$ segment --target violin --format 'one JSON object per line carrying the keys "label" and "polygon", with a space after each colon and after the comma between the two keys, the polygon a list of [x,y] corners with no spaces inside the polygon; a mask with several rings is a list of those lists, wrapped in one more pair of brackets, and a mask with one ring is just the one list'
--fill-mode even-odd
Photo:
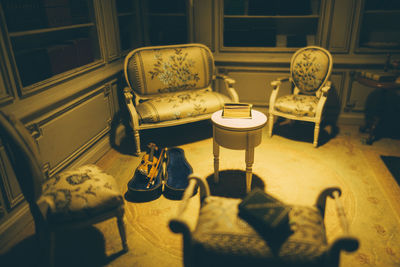
{"label": "violin", "polygon": [[149,153],[147,153],[143,156],[139,166],[137,168],[138,171],[142,174],[148,177],[151,172],[152,169],[156,166],[158,159],[154,156],[154,152],[158,149],[156,145],[153,143],[149,143],[148,148],[149,146]]}
{"label": "violin", "polygon": [[148,177],[149,180],[147,185],[146,188],[148,188],[155,183],[155,178],[159,172],[159,168],[161,167],[162,163],[167,156],[166,154],[167,148],[164,148],[162,149],[157,162],[155,166],[151,169],[149,174]]}

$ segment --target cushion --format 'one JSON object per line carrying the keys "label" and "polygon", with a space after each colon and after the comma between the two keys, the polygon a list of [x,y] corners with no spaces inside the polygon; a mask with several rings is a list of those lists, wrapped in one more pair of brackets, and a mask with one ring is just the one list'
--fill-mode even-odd
{"label": "cushion", "polygon": [[147,47],[136,49],[127,55],[125,63],[125,72],[129,86],[138,94],[143,95],[147,95],[188,90],[189,89],[199,89],[208,87],[211,85],[214,69],[214,65],[212,53],[206,46],[198,44],[189,44],[187,45],[180,45],[157,47]]}
{"label": "cushion", "polygon": [[323,84],[326,80],[330,72],[331,59],[330,58],[327,51],[317,48],[308,48],[303,50],[300,50],[293,56],[291,64],[291,73],[294,83],[301,92],[305,94],[315,95],[315,93]]}
{"label": "cushion", "polygon": [[124,204],[123,198],[118,189],[115,179],[101,170],[100,168],[94,165],[85,165],[75,170],[62,172],[56,175],[45,182],[43,186],[43,197],[49,205],[48,219],[55,222],[61,222],[86,219],[89,219],[96,215],[110,211]]}
{"label": "cushion", "polygon": [[210,89],[203,89],[201,90],[190,90],[164,94],[144,101],[135,107],[139,115],[139,119],[140,123],[150,123],[159,122],[197,116],[204,114],[210,114],[223,108],[224,103],[232,101],[226,96]]}
{"label": "cushion", "polygon": [[280,97],[276,100],[274,108],[278,111],[296,116],[305,117],[303,116],[311,117],[315,117],[316,109],[319,100],[316,96],[308,95],[286,95]]}
{"label": "cushion", "polygon": [[213,256],[213,264],[220,264],[215,261],[231,261],[235,266],[245,263],[249,266],[270,262],[274,263],[279,262],[290,264],[294,263],[298,264],[307,263],[318,264],[322,260],[327,247],[325,236],[325,230],[322,217],[317,208],[304,206],[293,206],[289,214],[289,222],[292,233],[281,243],[279,247],[272,246],[272,242],[260,236],[256,230],[238,215],[238,205],[242,199],[235,199],[213,196],[209,196],[204,201],[200,212],[197,226],[193,234],[193,243],[195,247],[195,260],[200,262],[209,259],[207,256]]}

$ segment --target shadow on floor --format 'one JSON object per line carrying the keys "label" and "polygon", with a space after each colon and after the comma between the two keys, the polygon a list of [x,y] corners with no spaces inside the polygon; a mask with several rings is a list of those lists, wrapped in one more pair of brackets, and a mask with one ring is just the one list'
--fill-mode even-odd
{"label": "shadow on floor", "polygon": [[[273,131],[273,135],[278,135],[292,140],[310,143],[313,144],[314,132],[315,124],[310,122],[296,121],[285,121],[283,122],[279,122],[274,125]],[[318,146],[321,146],[325,144],[330,140],[335,137],[338,133],[338,129],[336,126],[328,125],[321,125],[320,130],[318,141]]]}
{"label": "shadow on floor", "polygon": [[[209,185],[211,195],[216,196],[226,197],[233,198],[242,198],[246,196],[246,172],[242,170],[231,169],[227,170],[223,170],[219,172],[219,180],[218,184],[214,183],[214,174],[210,174],[206,179]],[[251,188],[259,188],[264,190],[265,186],[264,182],[262,180],[258,175],[253,173]]]}
{"label": "shadow on floor", "polygon": [[[82,267],[92,266],[94,267],[107,265],[113,260],[123,254],[122,250],[110,255],[106,255],[105,250],[105,242],[103,234],[96,227],[91,226],[86,228],[80,228],[61,232],[56,234],[55,255],[55,266],[60,267],[71,267],[69,266]],[[39,263],[39,255],[37,239],[32,235],[17,244],[0,257],[1,266],[14,267],[40,267],[43,265]]]}
{"label": "shadow on floor", "polygon": [[[147,145],[151,142],[155,143],[160,149],[164,147],[171,147],[178,146],[202,140],[212,137],[212,125],[210,120],[202,121],[181,125],[166,127],[153,129],[141,130],[140,133],[141,151],[148,151]],[[118,142],[120,144],[114,143],[112,147],[121,153],[125,154],[134,155],[135,151],[136,151],[135,146],[133,132],[128,130],[123,138]]]}
{"label": "shadow on floor", "polygon": [[400,157],[392,156],[387,156],[381,155],[380,157],[385,164],[388,169],[389,170],[399,186],[400,186]]}

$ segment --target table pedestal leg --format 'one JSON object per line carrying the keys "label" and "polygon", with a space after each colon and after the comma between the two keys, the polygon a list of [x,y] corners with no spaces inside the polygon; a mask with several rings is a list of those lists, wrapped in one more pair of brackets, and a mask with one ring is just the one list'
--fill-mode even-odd
{"label": "table pedestal leg", "polygon": [[248,146],[246,150],[245,160],[246,164],[246,193],[248,193],[251,191],[252,173],[252,167],[254,160],[254,147],[252,147]]}
{"label": "table pedestal leg", "polygon": [[214,163],[214,182],[217,183],[219,182],[219,149],[220,151],[219,146],[215,140],[214,138],[213,141],[213,145]]}

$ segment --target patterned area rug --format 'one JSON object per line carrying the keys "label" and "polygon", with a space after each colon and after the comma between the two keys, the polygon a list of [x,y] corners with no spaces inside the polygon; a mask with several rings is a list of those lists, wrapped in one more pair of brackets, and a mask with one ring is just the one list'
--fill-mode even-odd
{"label": "patterned area rug", "polygon": [[[278,135],[268,138],[265,130],[262,143],[256,148],[253,169],[254,174],[252,187],[260,187],[287,203],[309,205],[313,205],[318,194],[324,187],[339,186],[343,192],[342,199],[352,235],[360,239],[360,248],[353,254],[342,253],[340,266],[400,266],[400,226],[398,202],[396,196],[400,191],[394,187],[395,182],[376,153],[370,147],[357,143],[350,133],[343,132],[316,149],[308,142],[292,140]],[[145,203],[127,203],[126,219],[128,227],[129,243],[131,250],[126,254],[113,260],[108,266],[182,266],[182,237],[169,231],[168,221],[176,212],[180,201],[167,200],[163,195],[158,199]],[[221,148],[220,157],[220,169],[224,171],[219,185],[210,184],[213,194],[228,194],[243,198],[245,185],[245,175],[237,170],[245,169],[244,151],[232,150]],[[182,148],[195,173],[211,180],[213,173],[212,138],[206,137],[178,144]],[[128,179],[121,167],[129,168],[133,172],[139,160],[114,151],[109,153],[114,160],[106,162],[99,161],[99,165],[106,169],[116,177],[120,178],[121,190],[125,192]],[[334,201],[328,199],[326,214],[326,225],[328,244],[337,237],[343,233],[337,217]],[[105,249],[116,252],[120,246],[114,225],[104,228],[104,224],[100,227],[107,233],[107,237],[115,237]],[[194,228],[199,206],[198,194],[191,199],[192,215],[192,228]],[[163,138],[155,141],[162,144]]]}
{"label": "patterned area rug", "polygon": [[[322,145],[315,150],[310,141],[298,140],[277,134],[268,139],[265,128],[262,142],[255,150],[252,187],[260,187],[286,203],[312,205],[323,188],[330,186],[340,186],[343,193],[342,198],[351,233],[360,240],[360,248],[353,254],[342,253],[340,267],[380,266],[391,267],[400,266],[400,189],[381,159],[379,155],[389,155],[400,156],[400,143],[383,139],[370,146],[363,145],[360,141],[360,136],[343,128],[340,134],[331,139],[325,139]],[[168,221],[176,214],[180,201],[167,199],[163,195],[157,199],[142,203],[126,202],[126,220],[129,251],[121,255],[121,245],[116,220],[110,220],[80,231],[61,233],[57,236],[57,266],[105,266],[109,267],[141,266],[148,267],[157,266],[182,267],[182,237],[170,231]],[[153,141],[162,146],[178,146],[184,149],[187,159],[197,174],[211,180],[213,173],[212,138],[209,124],[184,128],[179,127],[144,133],[143,142]],[[244,151],[221,149],[220,158],[221,181],[218,185],[211,184],[212,193],[218,195],[227,195],[240,198],[244,196],[245,182],[244,168]],[[127,191],[127,185],[141,159],[125,152],[133,150],[130,143],[123,140],[116,149],[110,151],[96,164],[117,178],[122,193]],[[33,237],[29,237],[6,255],[11,261],[0,259],[1,262],[12,262],[11,266],[32,266],[32,259],[35,254],[35,243]],[[328,244],[343,233],[337,217],[334,201],[328,200],[325,220]],[[199,207],[199,194],[190,199],[191,228],[194,229]],[[174,140],[173,136],[182,136],[183,131],[186,137]]]}

